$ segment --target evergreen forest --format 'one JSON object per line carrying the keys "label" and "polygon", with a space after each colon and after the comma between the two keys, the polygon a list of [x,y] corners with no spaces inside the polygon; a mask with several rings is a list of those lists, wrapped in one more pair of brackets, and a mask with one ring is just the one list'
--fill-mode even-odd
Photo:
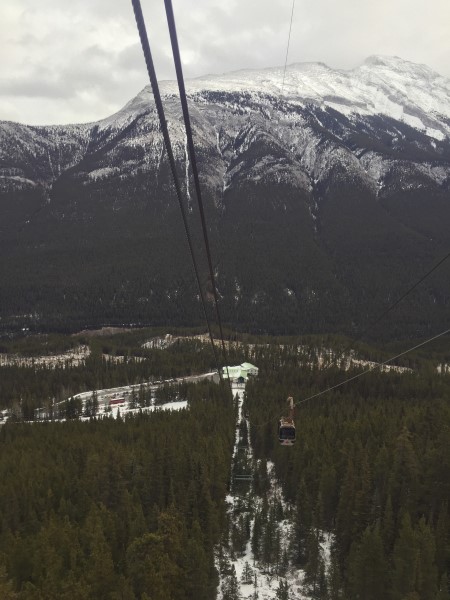
{"label": "evergreen forest", "polygon": [[[54,367],[9,365],[0,367],[0,406],[11,414],[0,430],[0,598],[7,600],[189,600],[242,600],[259,595],[242,596],[231,560],[244,555],[250,543],[254,564],[246,564],[241,581],[250,585],[256,566],[275,579],[276,598],[295,600],[297,592],[289,582],[288,573],[303,572],[302,595],[315,600],[449,600],[450,561],[450,373],[437,371],[436,366],[450,361],[444,338],[397,361],[400,371],[375,369],[363,375],[364,365],[344,366],[348,340],[332,337],[292,339],[245,338],[228,347],[230,364],[250,361],[259,367],[259,377],[249,379],[244,392],[243,415],[236,432],[237,406],[227,387],[213,382],[160,384],[156,401],[187,399],[187,408],[176,412],[145,412],[146,396],[138,397],[136,413],[115,419],[94,413],[80,422],[81,409],[70,411],[70,398],[79,392],[211,371],[214,367],[210,349],[202,341],[185,338],[164,349],[142,348],[142,340],[149,332],[129,332],[121,335],[85,340],[92,351],[82,365]],[[5,340],[5,351],[37,356],[43,342],[53,351],[71,348],[73,337]],[[286,412],[288,395],[295,398],[296,445],[284,448],[278,444],[277,420]],[[381,361],[398,350],[397,346],[375,348],[354,342],[352,356]],[[36,423],[36,408],[56,399],[55,410]],[[360,375],[347,384],[322,395],[308,399],[354,375]],[[272,477],[282,492],[283,500],[268,492]],[[230,488],[237,499],[232,514],[226,504]],[[251,453],[235,453],[235,435],[240,448],[251,447]],[[249,475],[248,481],[235,483],[236,473]],[[118,363],[104,356],[126,357]],[[324,552],[324,539],[329,541],[329,553]]]}
{"label": "evergreen forest", "polygon": [[[321,370],[299,363],[297,351],[286,349],[271,353],[271,361],[260,361],[265,371],[247,385],[246,408],[250,415],[252,444],[256,459],[264,462],[273,461],[286,498],[292,506],[293,537],[290,541],[290,559],[293,565],[305,569],[312,598],[381,600],[431,600],[449,598],[448,577],[450,570],[450,518],[448,505],[450,497],[450,376],[437,374],[424,362],[418,372],[394,373],[371,372],[330,393],[303,403],[302,399],[335,385],[344,379],[337,366]],[[296,412],[297,441],[293,447],[283,447],[278,444],[276,427],[277,419],[286,409],[286,398],[291,395],[299,402]],[[326,577],[319,541],[327,531],[334,535]]]}
{"label": "evergreen forest", "polygon": [[224,523],[224,501],[229,480],[235,418],[233,403],[221,387],[214,384],[197,385],[187,388],[188,410],[173,413],[161,412],[116,420],[111,418],[86,422],[75,420],[29,424],[7,424],[0,429],[0,562],[1,566],[0,595],[1,599],[42,600],[107,600],[214,598],[218,581],[214,564],[213,549],[219,538]]}

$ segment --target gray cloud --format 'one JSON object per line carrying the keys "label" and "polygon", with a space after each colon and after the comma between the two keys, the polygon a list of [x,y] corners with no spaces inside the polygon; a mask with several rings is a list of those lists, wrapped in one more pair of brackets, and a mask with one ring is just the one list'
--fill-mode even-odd
{"label": "gray cloud", "polygon": [[[131,4],[122,0],[81,0],[63,5],[56,0],[8,0],[0,5],[0,118],[38,124],[89,121],[105,117],[121,107],[148,82]],[[375,3],[368,0],[296,0],[289,62],[322,61],[334,68],[351,69],[372,54],[397,55],[409,60],[425,63],[445,76],[450,77],[450,3],[446,0],[379,0]],[[185,75],[191,77],[240,69],[282,65],[285,55],[292,0],[173,0]],[[163,4],[141,0],[159,79],[173,78],[174,74]]]}
{"label": "gray cloud", "polygon": [[0,96],[41,99],[42,98],[57,98],[61,99],[68,98],[73,91],[60,85],[60,81],[44,80],[34,74],[33,75],[19,78],[12,78],[3,83],[0,82]]}

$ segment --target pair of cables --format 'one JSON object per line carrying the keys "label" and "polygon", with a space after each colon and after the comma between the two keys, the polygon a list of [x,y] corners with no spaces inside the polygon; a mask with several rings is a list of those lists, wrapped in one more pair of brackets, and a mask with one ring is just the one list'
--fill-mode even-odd
{"label": "pair of cables", "polygon": [[[375,368],[384,366],[405,355],[445,335],[450,333],[450,329],[447,329],[442,332],[382,362],[378,363],[372,368],[367,369],[337,384],[296,402],[295,406],[302,404],[312,399],[319,397],[326,393],[334,390],[370,372]],[[355,341],[361,340],[365,334],[371,330],[378,324],[424,281],[448,259],[450,258],[450,251],[442,258],[411,286],[395,301],[376,317],[358,336]],[[351,350],[353,344],[349,344],[343,351],[343,356],[347,352]]]}
{"label": "pair of cables", "polygon": [[[197,261],[195,255],[183,200],[165,115],[162,103],[140,2],[140,0],[132,0],[133,7],[149,76],[152,87],[165,145],[171,169],[189,248],[199,290],[200,297],[219,376],[223,380],[201,283]],[[172,3],[171,0],[164,0],[175,66],[186,133],[189,156],[191,164],[201,220],[203,235],[214,299],[217,320],[219,327],[223,355],[226,365],[227,357],[218,301],[217,289],[212,261],[200,184],[185,87]],[[412,286],[373,321],[369,325],[359,337],[360,338],[382,320],[405,298],[450,257],[449,252]],[[315,394],[296,403],[301,404],[328,392],[366,374],[373,369],[369,369],[317,394]],[[385,365],[402,356],[448,333],[448,329],[439,334],[381,363],[380,366]],[[293,0],[291,15],[288,41],[285,60],[282,89],[284,85],[295,4]]]}
{"label": "pair of cables", "polygon": [[[216,365],[221,382],[223,382],[223,378],[207,308],[201,281],[197,259],[194,250],[180,184],[176,168],[175,160],[162,101],[143,15],[140,0],[132,0],[132,4],[149,77],[152,88],[165,146],[171,170],[190,254],[194,270],[205,319],[207,325]],[[213,266],[199,177],[185,87],[173,9],[171,0],[164,0],[177,78],[186,134],[189,157],[192,169],[202,228],[203,239],[206,252],[217,320],[219,331],[224,362],[226,366],[230,391],[231,387],[227,363],[227,357],[218,300],[218,295]]]}

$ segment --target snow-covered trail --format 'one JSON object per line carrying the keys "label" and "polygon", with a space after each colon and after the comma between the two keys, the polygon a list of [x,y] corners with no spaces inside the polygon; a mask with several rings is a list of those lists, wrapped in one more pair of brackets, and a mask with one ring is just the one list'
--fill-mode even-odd
{"label": "snow-covered trail", "polygon": [[[303,570],[293,567],[289,562],[290,546],[293,535],[294,508],[286,502],[281,487],[276,478],[274,465],[269,460],[265,466],[259,461],[255,461],[250,441],[250,424],[243,411],[245,389],[241,386],[232,386],[233,398],[238,397],[238,410],[232,464],[232,481],[227,499],[229,526],[228,534],[217,551],[216,564],[220,573],[218,600],[275,600],[279,598],[302,600],[312,599],[304,583],[305,574]],[[330,535],[324,535],[321,544],[325,564],[329,562]],[[267,543],[270,538],[275,544],[277,549],[267,558]],[[248,480],[238,478],[249,471],[252,476]],[[261,476],[265,482],[263,486],[266,491],[257,490],[257,485],[261,486]],[[275,511],[283,513],[275,519]],[[256,528],[261,531],[258,542]],[[271,534],[267,532],[272,527]]]}
{"label": "snow-covered trail", "polygon": [[[232,463],[232,471],[233,475],[230,492],[227,498],[229,522],[228,548],[222,547],[219,552],[218,567],[221,572],[218,599],[232,598],[235,590],[234,598],[266,600],[276,599],[280,583],[289,583],[286,577],[281,577],[268,565],[257,560],[253,553],[252,542],[254,536],[255,516],[265,500],[278,501],[285,505],[282,492],[273,475],[273,464],[268,465],[269,471],[270,486],[265,495],[265,499],[254,495],[253,481],[237,480],[242,473],[242,464],[250,466],[253,479],[257,465],[254,460],[250,439],[250,424],[243,411],[245,389],[241,386],[232,386],[233,397],[238,397],[238,412]],[[235,551],[233,538],[243,521],[247,521],[248,537],[241,551]],[[286,518],[279,524],[280,535],[283,539],[281,545],[283,550],[287,550],[291,524]],[[243,444],[242,432],[246,428],[248,445]],[[308,597],[297,594],[295,598],[307,600]],[[246,455],[243,460],[241,454]]]}
{"label": "snow-covered trail", "polygon": [[173,385],[181,383],[191,383],[207,379],[212,379],[216,372],[209,372],[204,374],[181,377],[155,382],[148,381],[148,382],[126,385],[110,388],[91,390],[79,393],[72,396],[73,398],[82,400],[83,402],[95,392],[100,403],[105,402],[113,398],[120,396],[126,399],[134,392],[138,392],[142,388],[153,392],[165,384]]}
{"label": "snow-covered trail", "polygon": [[[96,418],[123,417],[127,414],[136,414],[164,410],[180,410],[187,407],[187,401],[180,399],[161,404],[155,404],[155,394],[158,388],[168,385],[172,386],[183,383],[193,383],[205,380],[213,380],[215,372],[206,373],[153,382],[149,381],[110,388],[105,388],[86,391],[71,395],[53,405],[57,408],[63,406],[70,400],[80,401],[81,405],[81,414],[77,417],[81,420],[87,420],[91,419],[91,414],[86,414],[86,406],[88,402],[93,400],[94,394],[98,405]],[[48,408],[42,407],[35,409],[35,421],[45,420],[49,419],[63,421],[64,417],[50,417]],[[150,395],[151,399],[145,406],[137,405],[137,398],[141,392]],[[9,412],[0,410],[4,420],[0,420],[1,425],[9,418]]]}

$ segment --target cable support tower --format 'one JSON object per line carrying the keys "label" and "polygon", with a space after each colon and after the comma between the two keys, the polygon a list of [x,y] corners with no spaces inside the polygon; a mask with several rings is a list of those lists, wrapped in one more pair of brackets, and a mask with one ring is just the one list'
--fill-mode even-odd
{"label": "cable support tower", "polygon": [[154,97],[167,154],[170,165],[178,202],[182,216],[183,223],[198,287],[202,306],[207,325],[216,365],[221,383],[223,383],[223,379],[217,354],[209,318],[207,312],[206,304],[200,278],[198,266],[194,251],[185,209],[184,210],[181,188],[176,169],[175,161],[160,93],[147,33],[143,16],[140,0],[131,0],[134,12],[143,52]]}
{"label": "cable support tower", "polygon": [[205,215],[197,164],[190,117],[185,86],[180,53],[172,2],[171,0],[164,0],[165,7],[173,54],[182,109],[187,139],[189,156],[193,173],[194,183],[197,198],[201,220],[203,237],[207,256],[210,278],[213,291],[214,301],[216,314],[221,340],[223,356],[227,371],[228,380],[230,383],[228,368],[227,354],[225,346],[222,323],[219,307],[219,302],[216,283],[211,255],[208,232]]}

